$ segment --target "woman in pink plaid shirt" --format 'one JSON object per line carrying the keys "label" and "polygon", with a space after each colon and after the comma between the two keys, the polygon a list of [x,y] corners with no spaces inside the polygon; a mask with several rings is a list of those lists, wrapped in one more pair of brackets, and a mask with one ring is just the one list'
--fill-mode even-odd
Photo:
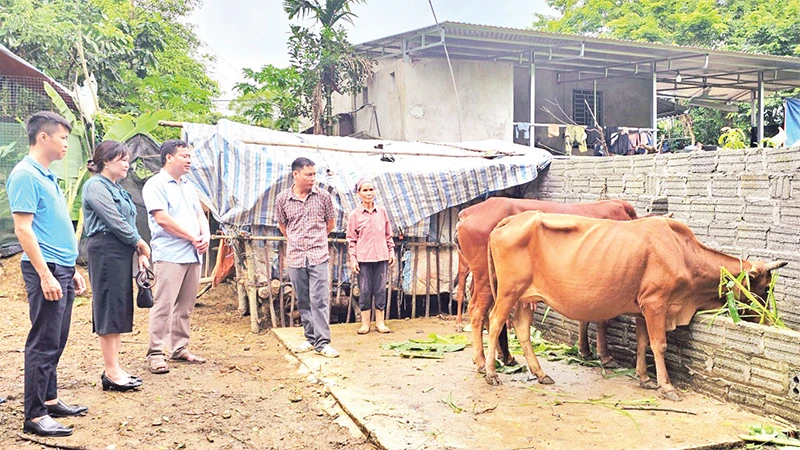
{"label": "woman in pink plaid shirt", "polygon": [[381,333],[390,333],[384,322],[387,299],[387,267],[394,264],[394,244],[389,219],[385,208],[374,204],[376,191],[373,182],[361,178],[356,185],[355,191],[361,198],[362,204],[349,214],[346,236],[351,266],[358,277],[358,284],[360,289],[359,302],[362,324],[357,334],[367,334],[370,330],[370,317],[373,298],[375,303],[376,329]]}

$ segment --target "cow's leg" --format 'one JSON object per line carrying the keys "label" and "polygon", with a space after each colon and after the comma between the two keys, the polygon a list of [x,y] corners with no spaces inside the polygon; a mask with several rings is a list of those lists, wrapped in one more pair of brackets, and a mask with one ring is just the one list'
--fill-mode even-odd
{"label": "cow's leg", "polygon": [[579,353],[581,357],[585,360],[590,360],[592,356],[588,340],[588,330],[589,322],[580,321],[579,324],[579,335],[578,339]]}
{"label": "cow's leg", "polygon": [[466,289],[466,281],[468,269],[463,257],[459,252],[459,259],[457,276],[458,284],[456,294],[457,307],[456,326],[456,331],[460,333],[463,331],[463,317],[462,312]]}
{"label": "cow's leg", "polygon": [[669,400],[676,401],[680,401],[680,397],[675,388],[671,385],[667,371],[665,361],[665,354],[667,346],[666,335],[666,323],[665,312],[644,311],[644,315],[651,348],[653,352],[656,368],[657,379],[661,396]]}
{"label": "cow's leg", "polygon": [[609,321],[608,320],[595,322],[597,339],[597,349],[601,364],[606,368],[617,368],[619,367],[615,360],[611,357],[608,349],[607,336],[607,328]]}
{"label": "cow's leg", "polygon": [[488,338],[488,344],[487,353],[491,358],[485,362],[486,382],[491,385],[500,385],[501,383],[496,373],[494,361],[494,355],[496,355],[499,337],[500,333],[504,330],[504,323],[508,318],[515,301],[511,301],[511,298],[517,298],[512,296],[498,294],[498,300],[494,305],[489,315]]}
{"label": "cow's leg", "polygon": [[658,389],[658,384],[650,378],[647,372],[646,351],[647,347],[649,344],[649,338],[644,317],[636,317],[636,324],[637,353],[636,362],[636,374],[639,379],[640,386],[646,389]]}
{"label": "cow's leg", "polygon": [[473,290],[468,307],[469,317],[471,328],[473,355],[473,360],[479,373],[484,373],[486,360],[483,345],[483,335],[484,321],[493,303],[490,291],[484,287],[486,284],[475,278],[475,274],[473,272]]}
{"label": "cow's leg", "polygon": [[513,325],[528,365],[528,370],[531,377],[535,376],[538,380],[540,384],[554,384],[554,382],[543,370],[540,365],[532,347],[531,341],[530,330],[533,318],[533,308],[536,304],[529,304],[519,303],[513,317]]}
{"label": "cow's leg", "polygon": [[[509,324],[507,320],[503,325],[503,329],[499,336],[499,351],[497,356],[504,365],[509,366],[516,366],[518,362],[511,354],[509,349],[508,340],[508,336]],[[517,306],[517,310],[521,307]]]}

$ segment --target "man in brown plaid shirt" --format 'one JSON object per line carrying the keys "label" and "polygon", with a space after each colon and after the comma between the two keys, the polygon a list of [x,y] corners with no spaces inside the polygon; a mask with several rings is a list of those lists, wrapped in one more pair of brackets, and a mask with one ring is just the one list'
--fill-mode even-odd
{"label": "man in brown plaid shirt", "polygon": [[276,202],[276,216],[280,230],[287,238],[287,262],[290,278],[297,296],[297,301],[306,340],[293,350],[298,353],[314,350],[319,354],[331,358],[338,357],[339,353],[330,344],[329,310],[330,302],[328,262],[329,257],[327,236],[334,227],[334,210],[331,197],[328,192],[318,189],[315,185],[316,170],[314,162],[306,158],[301,157],[294,160],[292,164],[293,186],[278,194]]}

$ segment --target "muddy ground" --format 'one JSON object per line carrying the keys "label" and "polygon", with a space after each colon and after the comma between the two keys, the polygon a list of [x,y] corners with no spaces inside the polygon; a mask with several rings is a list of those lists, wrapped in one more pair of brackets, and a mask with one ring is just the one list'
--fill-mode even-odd
{"label": "muddy ground", "polygon": [[[236,297],[231,285],[224,284],[201,297],[192,317],[192,351],[209,359],[205,365],[171,365],[171,372],[163,375],[151,375],[144,366],[147,337],[147,312],[136,308],[133,333],[124,335],[120,358],[124,369],[143,378],[143,387],[136,392],[118,393],[103,392],[100,383],[102,359],[96,335],[92,333],[90,296],[76,299],[70,337],[59,367],[59,394],[65,401],[90,406],[89,415],[61,420],[75,428],[74,436],[48,440],[26,435],[41,442],[86,449],[374,449],[338,406],[328,392],[269,331],[257,336],[249,332],[249,320],[239,317],[235,305]],[[19,256],[0,261],[0,396],[9,398],[0,408],[0,449],[34,449],[42,446],[20,438],[23,419],[23,349],[29,326],[25,289],[19,271]]]}

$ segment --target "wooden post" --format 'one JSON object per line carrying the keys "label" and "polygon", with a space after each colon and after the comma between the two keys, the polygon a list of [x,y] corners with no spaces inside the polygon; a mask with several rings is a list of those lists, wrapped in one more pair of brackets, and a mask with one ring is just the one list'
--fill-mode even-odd
{"label": "wooden post", "polygon": [[[346,258],[346,254],[339,253],[338,256],[339,266],[337,272],[337,284],[335,302],[337,306],[339,305],[341,296],[342,281],[346,268],[346,264],[342,261]],[[345,319],[345,323],[349,323],[349,307],[348,312]]]}
{"label": "wooden post", "polygon": [[[400,258],[397,258],[398,270],[398,299],[396,304],[397,312],[397,319],[400,319],[402,317],[401,312],[402,304],[404,301],[403,278],[402,269],[399,267],[400,263]],[[401,245],[400,249],[395,254],[402,256],[403,252],[404,245]]]}
{"label": "wooden post", "polygon": [[440,283],[442,278],[441,274],[440,253],[440,248],[438,245],[435,249],[435,257],[437,270],[436,274],[437,280],[436,285],[436,289],[435,293],[439,304],[438,313],[443,313],[442,300],[441,291],[442,291]]}
{"label": "wooden post", "polygon": [[245,254],[247,274],[247,296],[249,300],[249,304],[251,325],[251,332],[256,333],[260,332],[258,312],[258,301],[256,283],[256,272],[254,250],[251,241],[247,240],[245,242]]}
{"label": "wooden post", "polygon": [[411,278],[412,294],[411,319],[416,318],[416,288],[418,263],[419,253],[419,247],[411,247],[414,254],[413,269]]}
{"label": "wooden post", "polygon": [[244,267],[245,263],[243,242],[242,238],[237,238],[232,241],[235,253],[235,263],[236,281],[238,305],[238,311],[242,317],[246,316],[249,312],[249,308],[245,284],[246,284],[246,273]]}
{"label": "wooden post", "polygon": [[[453,257],[454,253],[452,245],[448,248],[449,252],[449,259],[448,282],[449,286],[448,305],[448,315],[452,315],[452,305],[453,279],[452,275],[453,269]],[[449,232],[448,237],[448,242],[453,243],[453,229],[452,224],[453,220],[453,208],[450,208],[448,216],[448,228]]]}
{"label": "wooden post", "polygon": [[425,248],[426,254],[426,278],[425,282],[426,294],[425,317],[430,317],[430,299],[431,277],[431,263],[430,252],[427,246],[423,248]]}
{"label": "wooden post", "polygon": [[[281,327],[286,327],[286,323],[285,318],[286,315],[285,310],[285,296],[281,294],[279,289],[278,296],[279,300],[280,318],[280,323]],[[272,265],[271,250],[275,244],[271,242],[265,242],[265,251],[267,252],[267,256],[268,272],[271,279],[271,271]],[[272,290],[270,287],[270,304],[273,305],[274,303],[274,297],[272,294]]]}

